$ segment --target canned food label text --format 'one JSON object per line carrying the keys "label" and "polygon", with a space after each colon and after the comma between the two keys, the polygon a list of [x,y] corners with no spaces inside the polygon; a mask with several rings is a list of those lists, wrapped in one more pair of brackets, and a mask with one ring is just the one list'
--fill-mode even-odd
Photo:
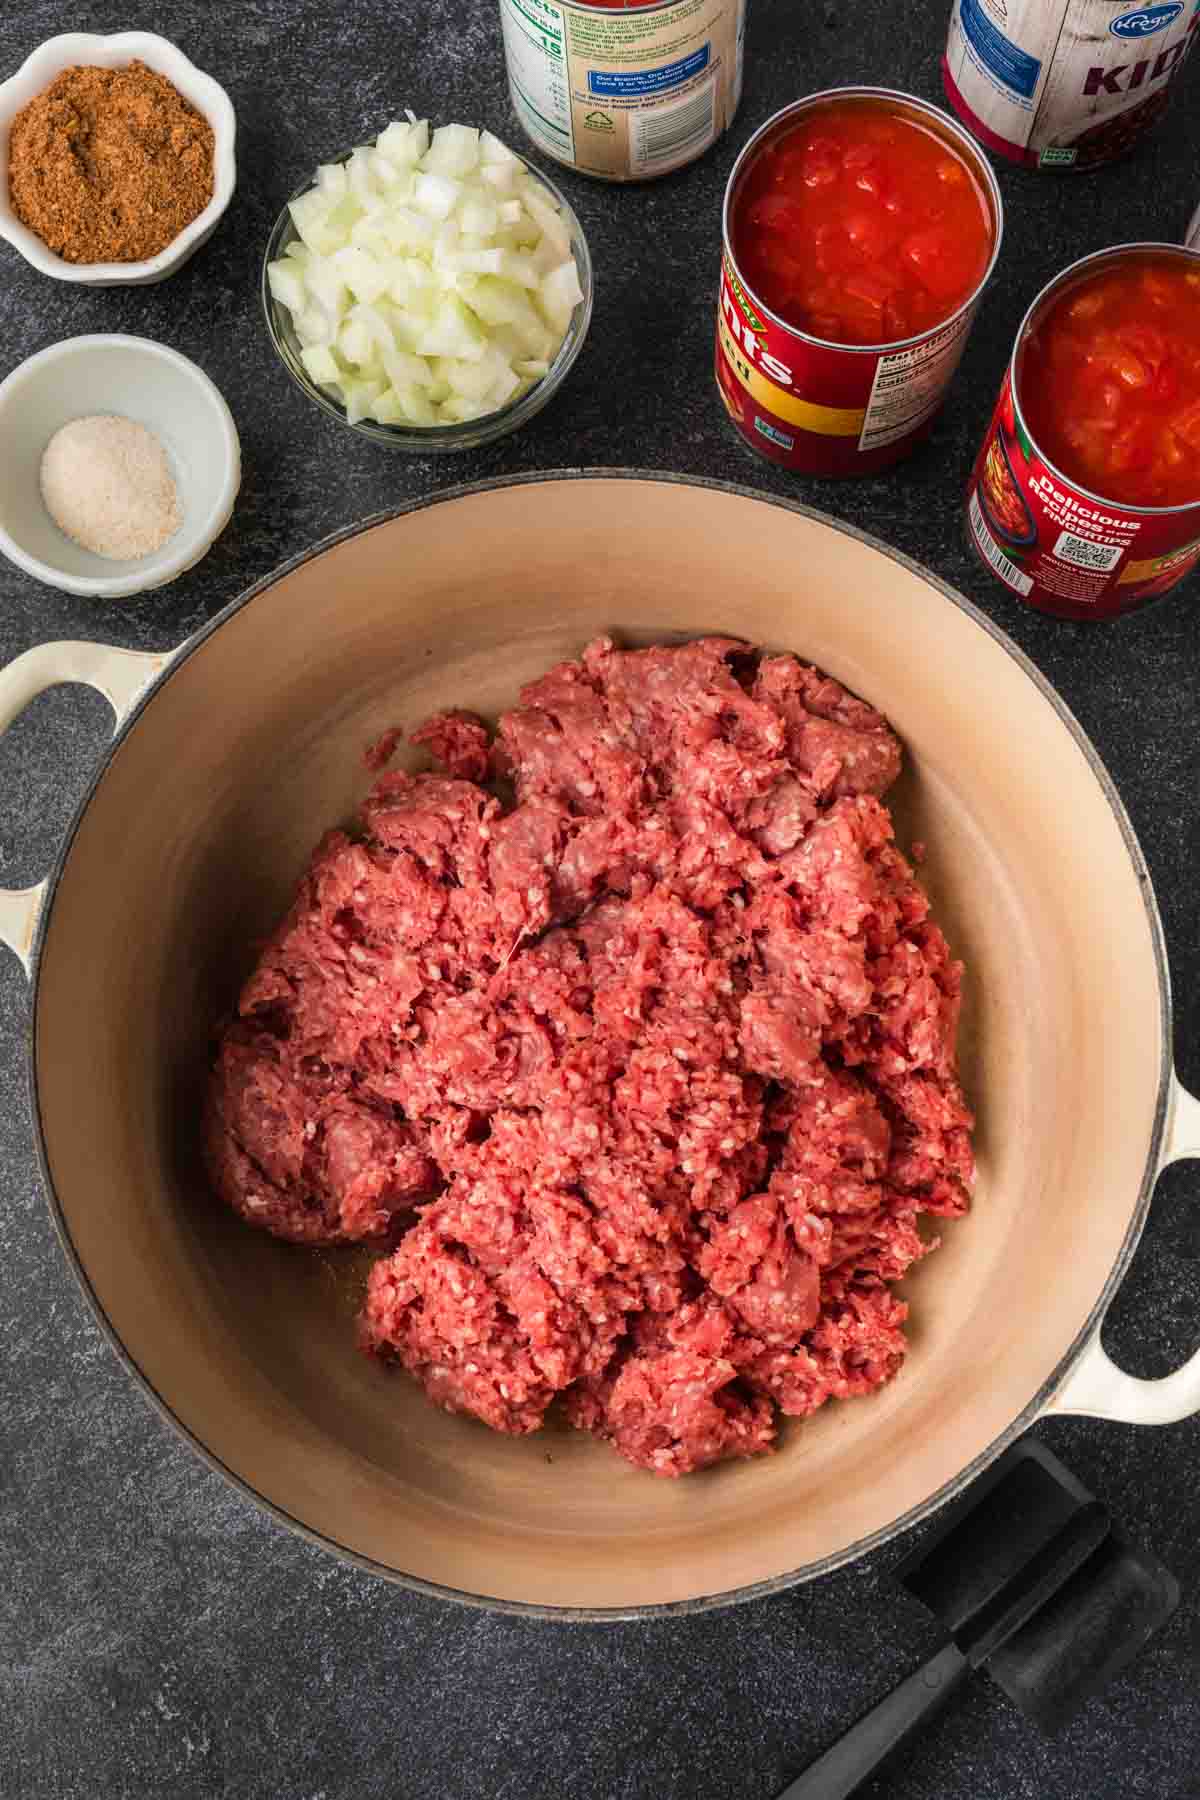
{"label": "canned food label text", "polygon": [[665,0],[664,4],[629,10],[545,0],[499,0],[505,51],[514,106],[526,132],[546,153],[582,171],[614,179],[637,179],[665,173],[696,158],[723,132],[737,108],[741,91],[745,0]]}
{"label": "canned food label text", "polygon": [[723,262],[716,332],[716,375],[723,403],[739,432],[768,457],[796,469],[822,473],[855,470],[857,458],[913,436],[936,415],[962,353],[975,311],[975,306],[914,345],[894,351],[853,351],[812,341],[770,318],[753,300],[727,257]]}
{"label": "canned food label text", "polygon": [[938,410],[946,388],[960,360],[975,312],[973,307],[938,332],[917,345],[879,356],[859,438],[860,449],[869,449],[899,440],[920,426]]}
{"label": "canned food label text", "polygon": [[1133,8],[1106,0],[954,0],[943,67],[945,90],[958,113],[987,147],[1016,160],[1045,167],[1087,167],[1123,153],[1166,107],[1169,85],[1183,64],[1200,25],[1198,0],[1166,0],[1161,4]]}
{"label": "canned food label text", "polygon": [[1200,505],[1146,513],[1101,500],[1074,486],[1047,465],[1030,439],[1013,403],[1011,373],[1005,379],[995,413],[968,488],[968,522],[976,548],[1008,588],[1049,611],[1080,617],[1111,617],[1168,590],[1200,560]]}

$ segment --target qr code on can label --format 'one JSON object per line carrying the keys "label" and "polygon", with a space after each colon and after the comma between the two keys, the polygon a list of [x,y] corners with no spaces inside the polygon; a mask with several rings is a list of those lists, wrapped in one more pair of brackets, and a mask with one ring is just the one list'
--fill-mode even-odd
{"label": "qr code on can label", "polygon": [[1081,538],[1067,530],[1063,530],[1053,548],[1052,554],[1057,558],[1074,566],[1099,572],[1107,572],[1115,567],[1123,554],[1123,546],[1097,544]]}

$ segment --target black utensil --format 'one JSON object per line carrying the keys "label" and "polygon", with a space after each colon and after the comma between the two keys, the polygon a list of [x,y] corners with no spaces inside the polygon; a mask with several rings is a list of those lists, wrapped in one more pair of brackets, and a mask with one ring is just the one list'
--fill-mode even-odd
{"label": "black utensil", "polygon": [[1036,1440],[1028,1439],[1013,1447],[972,1485],[963,1499],[943,1515],[931,1536],[895,1570],[899,1582],[939,1619],[948,1632],[955,1635],[1093,1496],[1064,1465]]}
{"label": "black utensil", "polygon": [[1180,1584],[1158,1559],[1129,1542],[1116,1530],[1068,1582],[988,1663],[987,1675],[1049,1736],[1068,1726],[1089,1699],[1128,1666],[1179,1605]]}
{"label": "black utensil", "polygon": [[[1004,1643],[987,1662],[986,1674],[1046,1734],[1064,1729],[1090,1697],[1127,1667],[1174,1612],[1181,1596],[1178,1581],[1161,1562],[1114,1527],[1107,1539],[1033,1617]],[[1026,1437],[979,1479],[933,1537],[896,1571],[901,1582],[955,1635],[997,1584],[1002,1581],[1063,1522],[1093,1497],[1073,1473],[1038,1440]]]}
{"label": "black utensil", "polygon": [[[922,1724],[937,1712],[965,1679],[1017,1633],[1097,1550],[1111,1531],[1107,1510],[1099,1501],[1071,1496],[1069,1508],[1038,1509],[1039,1469],[1031,1482],[1028,1469],[1020,1462],[989,1483],[983,1501],[953,1515],[938,1539],[938,1564],[951,1571],[950,1584],[960,1589],[950,1638],[930,1660],[855,1724],[844,1737],[781,1793],[779,1800],[844,1800]],[[998,1527],[1006,1528],[1002,1542],[998,1542]]]}

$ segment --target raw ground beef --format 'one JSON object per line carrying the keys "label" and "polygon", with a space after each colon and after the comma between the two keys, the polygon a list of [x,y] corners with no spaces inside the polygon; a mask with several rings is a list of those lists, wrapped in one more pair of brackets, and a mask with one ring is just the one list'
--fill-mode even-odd
{"label": "raw ground beef", "polygon": [[[905,1353],[905,1305],[890,1288],[936,1241],[919,1236],[918,1215],[963,1213],[973,1174],[969,1114],[954,1070],[961,973],[894,838],[882,795],[900,771],[901,747],[883,717],[792,657],[756,657],[737,641],[715,639],[630,653],[603,639],[527,688],[494,737],[469,714],[441,714],[415,733],[446,773],[379,775],[353,833],[331,832],[318,847],[292,909],[264,950],[219,1047],[205,1127],[209,1164],[218,1191],[250,1222],[302,1243],[380,1240],[361,1318],[364,1347],[409,1369],[434,1401],[514,1434],[536,1430],[552,1401],[635,1463],[667,1476],[770,1448],[780,1413],[803,1418],[830,1398],[869,1393],[893,1376]],[[396,742],[392,733],[373,754],[378,769]],[[512,785],[507,807],[486,783]]]}

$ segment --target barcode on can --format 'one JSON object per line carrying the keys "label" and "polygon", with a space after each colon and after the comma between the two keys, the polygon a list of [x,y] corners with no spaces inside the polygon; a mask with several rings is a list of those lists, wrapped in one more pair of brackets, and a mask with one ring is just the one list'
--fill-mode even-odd
{"label": "barcode on can", "polygon": [[1120,560],[1123,553],[1122,546],[1095,543],[1067,530],[1062,530],[1053,548],[1053,556],[1078,568],[1101,572],[1111,571]]}
{"label": "barcode on can", "polygon": [[973,491],[969,505],[969,517],[974,537],[983,555],[1002,581],[1023,596],[1028,595],[1034,582],[1008,557],[994,538],[983,517],[977,491]]}
{"label": "barcode on can", "polygon": [[716,82],[710,78],[698,89],[677,102],[648,109],[630,114],[631,162],[636,169],[645,170],[684,160],[699,153],[715,136],[715,108]]}

